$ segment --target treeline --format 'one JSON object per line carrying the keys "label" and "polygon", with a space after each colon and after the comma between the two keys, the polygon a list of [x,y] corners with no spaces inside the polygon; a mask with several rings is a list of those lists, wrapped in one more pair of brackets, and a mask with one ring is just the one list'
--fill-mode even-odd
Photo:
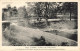
{"label": "treeline", "polygon": [[26,4],[29,6],[27,7],[24,6],[22,7],[17,8],[15,5],[13,8],[9,5],[8,4],[7,8],[3,8],[2,11],[3,9],[2,14],[2,19],[8,19],[5,17],[10,17],[14,16],[15,17],[14,15],[16,15],[16,17],[25,17],[23,18],[32,17],[41,17],[47,19],[52,19],[57,18],[57,13],[64,14],[65,15],[67,13],[71,14],[69,15],[70,17],[70,21],[72,17],[73,14],[75,18],[76,17],[77,19],[77,15],[78,9],[77,11],[78,7],[77,4],[79,3],[75,2],[27,2]]}
{"label": "treeline", "polygon": [[[70,15],[70,21],[71,19],[72,15],[71,17],[72,14],[77,17],[77,2],[29,2],[31,3],[27,3],[29,7],[28,13],[29,12],[29,13],[34,12],[32,14],[34,15],[32,16],[42,17],[47,19],[50,18],[56,18],[57,13],[60,13],[65,15],[66,13],[70,13],[69,17]],[[29,15],[31,16],[30,13]],[[29,10],[30,10],[31,11],[29,11]]]}
{"label": "treeline", "polygon": [[26,18],[28,15],[26,9],[26,7],[25,6],[17,8],[16,6],[12,7],[9,5],[7,5],[7,7],[2,9],[2,20],[8,20],[12,17],[21,17]]}

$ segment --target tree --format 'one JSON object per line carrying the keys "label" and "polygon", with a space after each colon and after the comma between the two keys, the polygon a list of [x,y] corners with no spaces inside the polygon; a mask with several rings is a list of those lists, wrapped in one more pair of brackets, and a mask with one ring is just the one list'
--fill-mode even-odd
{"label": "tree", "polygon": [[48,23],[48,19],[51,18],[56,18],[56,14],[57,12],[55,4],[56,6],[56,2],[38,2],[36,3],[35,4],[35,10],[34,8],[35,15],[36,13],[38,17],[42,17],[46,19],[47,25]]}
{"label": "tree", "polygon": [[35,7],[35,3],[37,2],[27,2],[27,10],[26,8],[28,15],[28,17],[35,17],[38,16],[34,13]]}
{"label": "tree", "polygon": [[70,14],[70,21],[71,19],[72,15],[71,17],[72,13],[75,15],[77,15],[77,2],[65,2],[63,5],[63,9],[65,12],[69,12]]}
{"label": "tree", "polygon": [[27,18],[28,15],[25,7],[26,6],[18,8],[18,16],[20,17]]}
{"label": "tree", "polygon": [[44,17],[48,19],[49,18],[55,17],[56,13],[55,15],[56,11],[56,6],[55,8],[56,2],[38,2],[34,5],[36,6],[35,13],[36,15],[37,13],[39,17]]}

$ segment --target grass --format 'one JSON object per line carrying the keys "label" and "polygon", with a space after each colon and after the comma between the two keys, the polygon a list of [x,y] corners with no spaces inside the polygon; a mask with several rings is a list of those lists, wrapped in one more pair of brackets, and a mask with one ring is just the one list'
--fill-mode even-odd
{"label": "grass", "polygon": [[[64,45],[65,44],[69,43],[68,44],[67,46],[77,46],[77,42],[73,40],[71,40],[67,38],[53,34],[41,31],[38,29],[34,29],[26,27],[23,27],[15,24],[11,24],[10,26],[11,30],[7,30],[6,30],[4,34],[3,32],[3,35],[5,38],[6,39],[10,42],[11,46],[62,46],[62,43]],[[10,33],[8,32],[10,31]],[[63,42],[64,42],[65,43],[63,43]],[[5,46],[6,46],[6,45],[5,44]],[[67,42],[67,43],[66,43],[66,42]]]}

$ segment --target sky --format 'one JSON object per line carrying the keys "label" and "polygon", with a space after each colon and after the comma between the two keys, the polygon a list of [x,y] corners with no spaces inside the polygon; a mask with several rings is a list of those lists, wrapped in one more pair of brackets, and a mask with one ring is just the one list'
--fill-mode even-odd
{"label": "sky", "polygon": [[22,6],[23,6],[27,7],[27,3],[23,2],[3,2],[2,4],[2,8],[6,8],[8,4],[9,5],[10,3],[11,7],[17,6],[16,7],[18,8]]}

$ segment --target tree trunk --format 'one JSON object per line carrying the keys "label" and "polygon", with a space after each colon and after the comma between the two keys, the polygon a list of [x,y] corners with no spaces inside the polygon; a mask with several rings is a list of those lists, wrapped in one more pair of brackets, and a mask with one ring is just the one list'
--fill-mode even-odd
{"label": "tree trunk", "polygon": [[71,20],[71,9],[70,11],[70,22]]}

